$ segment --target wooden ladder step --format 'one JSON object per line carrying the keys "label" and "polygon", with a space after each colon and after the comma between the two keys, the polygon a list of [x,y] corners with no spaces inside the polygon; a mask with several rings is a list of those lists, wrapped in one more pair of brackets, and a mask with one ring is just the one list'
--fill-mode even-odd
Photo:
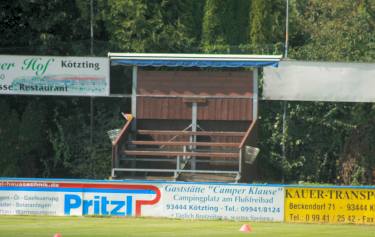
{"label": "wooden ladder step", "polygon": [[194,131],[196,132],[191,131],[187,131],[169,130],[137,130],[138,134],[145,135],[169,135],[186,136],[190,136],[194,135],[199,136],[225,136],[238,137],[242,137],[246,134],[245,132],[221,131]]}
{"label": "wooden ladder step", "polygon": [[215,142],[198,142],[180,141],[129,141],[128,144],[133,145],[154,145],[173,146],[199,146],[218,147],[239,147],[240,144],[238,143]]}
{"label": "wooden ladder step", "polygon": [[211,181],[218,182],[235,182],[236,180],[236,174],[207,174],[201,173],[203,174],[195,173],[181,173],[178,178],[178,180],[182,181],[199,182],[213,182]]}
{"label": "wooden ladder step", "polygon": [[166,157],[175,156],[183,156],[202,157],[206,157],[225,158],[237,158],[239,157],[239,153],[218,152],[194,152],[164,151],[149,151],[129,150],[125,150],[125,154],[129,156],[168,156]]}

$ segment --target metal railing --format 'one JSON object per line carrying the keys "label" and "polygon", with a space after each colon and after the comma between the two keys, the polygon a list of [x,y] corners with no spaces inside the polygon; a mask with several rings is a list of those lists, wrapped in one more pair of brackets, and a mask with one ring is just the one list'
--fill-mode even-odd
{"label": "metal railing", "polygon": [[[255,128],[257,121],[253,121],[250,125],[238,146],[239,147],[234,148],[238,151],[238,161],[235,161],[223,160],[223,163],[220,159],[217,163],[228,164],[234,164],[238,163],[238,169],[232,170],[216,170],[210,169],[206,170],[198,169],[185,169],[186,164],[189,160],[189,157],[176,156],[175,159],[167,158],[159,158],[125,157],[124,160],[131,161],[140,161],[147,162],[158,161],[156,162],[164,161],[169,162],[173,161],[176,162],[175,169],[155,168],[137,168],[133,167],[129,168],[119,168],[119,146],[120,142],[125,136],[133,119],[132,117],[128,119],[124,126],[119,132],[118,136],[113,140],[112,145],[112,177],[116,177],[116,172],[130,172],[134,174],[136,172],[142,172],[146,173],[150,172],[161,173],[174,173],[174,180],[176,180],[181,173],[188,173],[211,174],[223,174],[234,175],[236,176],[234,181],[237,182],[240,180],[243,167],[243,164],[247,146],[246,145],[254,142]],[[175,135],[166,142],[171,142],[177,139],[180,135]],[[203,160],[199,163],[210,162],[212,160]],[[159,149],[163,149],[167,145],[163,144]],[[189,129],[188,127],[181,131],[185,131]]]}
{"label": "metal railing", "polygon": [[[113,140],[112,141],[112,171],[115,167],[116,169],[119,165],[119,144],[120,142],[123,138],[128,130],[133,119],[133,118],[134,117],[123,114],[122,114],[127,121],[123,127],[119,132],[119,133],[115,139]],[[111,176],[114,177],[116,176]]]}

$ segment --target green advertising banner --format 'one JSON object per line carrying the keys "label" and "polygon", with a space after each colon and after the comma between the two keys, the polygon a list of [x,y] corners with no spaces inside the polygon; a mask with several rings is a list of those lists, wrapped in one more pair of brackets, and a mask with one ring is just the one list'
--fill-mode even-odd
{"label": "green advertising banner", "polygon": [[109,62],[108,58],[102,57],[67,57],[45,56],[22,56],[0,55],[0,94],[42,95],[79,96],[105,96],[109,95]]}

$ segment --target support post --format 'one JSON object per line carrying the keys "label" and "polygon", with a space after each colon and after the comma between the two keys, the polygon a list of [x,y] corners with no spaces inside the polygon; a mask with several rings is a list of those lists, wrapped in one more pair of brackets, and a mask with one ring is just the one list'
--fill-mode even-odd
{"label": "support post", "polygon": [[134,118],[135,118],[132,125],[132,130],[135,131],[136,129],[136,124],[137,118],[136,120],[137,114],[137,76],[138,70],[137,66],[133,66],[132,71],[132,93],[131,108],[131,112]]}
{"label": "support post", "polygon": [[90,99],[90,145],[91,149],[93,145],[93,138],[94,122],[94,97],[91,96]]}
{"label": "support post", "polygon": [[[192,119],[191,128],[193,132],[196,132],[197,130],[197,108],[198,110],[197,102],[193,102],[192,105]],[[191,169],[194,170],[196,169],[196,159],[197,158],[193,157],[191,159]],[[192,135],[191,137],[190,135],[190,142],[196,142],[196,135]],[[196,148],[195,145],[191,145],[190,149],[192,150]]]}
{"label": "support post", "polygon": [[[286,141],[287,137],[286,132],[286,121],[287,105],[287,101],[284,101],[283,104],[283,108],[282,125],[282,158],[284,163],[286,160]],[[284,173],[283,171],[282,178],[282,183],[284,183],[285,179]]]}
{"label": "support post", "polygon": [[114,170],[119,167],[118,150],[118,145],[114,145],[113,147],[112,145],[112,167],[111,178],[115,178],[116,177],[115,174]]}
{"label": "support post", "polygon": [[[90,99],[90,157],[91,159],[90,164],[91,162],[90,168],[93,173],[93,166],[92,168],[93,160],[93,151],[94,149],[93,144],[93,140],[94,120],[94,97],[91,96]],[[93,47],[94,49],[94,26],[93,28],[94,20],[94,15],[93,4],[93,0],[90,0],[90,55],[93,56],[94,54]]]}
{"label": "support post", "polygon": [[258,116],[258,68],[254,68],[253,73],[253,121],[256,121]]}
{"label": "support post", "polygon": [[242,173],[242,163],[243,161],[242,156],[243,158],[242,154],[243,148],[240,148],[239,155],[239,162],[238,166],[239,164],[238,169],[239,169],[236,177],[236,183],[240,181]]}
{"label": "support post", "polygon": [[[282,154],[283,162],[285,162],[286,158],[286,122],[287,104],[288,106],[287,101],[284,101],[283,106],[283,112],[282,135]],[[289,0],[286,0],[286,16],[285,35],[285,47],[284,58],[287,59],[288,57],[289,34]],[[283,171],[282,178],[282,183],[284,183],[285,179],[284,173]]]}
{"label": "support post", "polygon": [[[138,70],[137,66],[133,66],[132,71],[132,94],[131,107],[131,111],[132,115],[134,118],[131,128],[131,129],[134,133],[137,129],[137,76]],[[136,160],[132,160],[131,163],[131,168],[135,168],[136,166]],[[135,172],[131,172],[131,176],[135,176]]]}
{"label": "support post", "polygon": [[285,47],[284,58],[288,58],[288,50],[289,38],[288,33],[289,35],[289,0],[286,0],[286,16],[285,33]]}

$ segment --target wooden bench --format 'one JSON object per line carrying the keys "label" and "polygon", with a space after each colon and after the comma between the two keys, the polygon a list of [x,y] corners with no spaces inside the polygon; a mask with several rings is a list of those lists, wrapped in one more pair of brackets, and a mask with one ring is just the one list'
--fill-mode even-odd
{"label": "wooden bench", "polygon": [[138,140],[140,141],[128,141],[127,144],[132,145],[151,145],[170,146],[195,146],[220,147],[237,147],[241,144],[240,143],[236,143],[216,142],[199,142],[179,141],[142,141]]}
{"label": "wooden bench", "polygon": [[174,158],[178,156],[182,156],[201,157],[224,158],[237,158],[239,157],[239,153],[219,152],[195,152],[165,151],[158,151],[130,150],[126,150],[124,151],[127,156],[161,156]]}
{"label": "wooden bench", "polygon": [[138,134],[143,135],[165,135],[184,136],[223,136],[238,137],[242,137],[246,135],[246,132],[240,132],[212,131],[189,131],[161,130],[137,130]]}

